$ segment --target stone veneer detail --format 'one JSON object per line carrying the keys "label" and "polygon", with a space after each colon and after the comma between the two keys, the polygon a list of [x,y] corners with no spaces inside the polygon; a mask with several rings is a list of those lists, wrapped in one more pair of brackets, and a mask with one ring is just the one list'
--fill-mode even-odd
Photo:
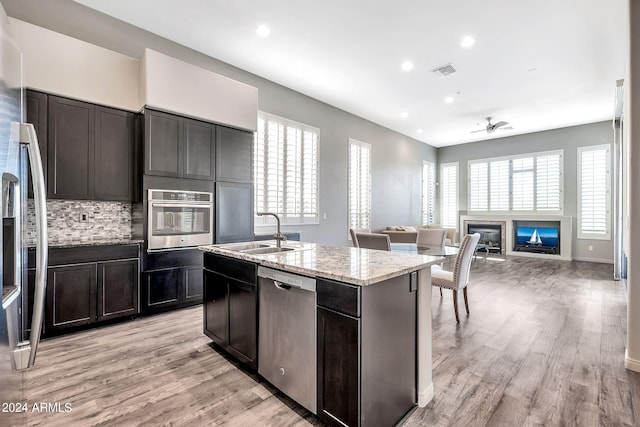
{"label": "stone veneer detail", "polygon": [[[89,242],[93,240],[114,239],[126,239],[131,237],[131,203],[81,200],[47,200],[47,214],[48,236],[50,244],[70,242]],[[24,234],[27,245],[35,245],[36,238],[35,211],[34,201],[29,198],[27,208],[27,226]],[[80,219],[82,213],[87,213],[87,221],[82,223]]]}

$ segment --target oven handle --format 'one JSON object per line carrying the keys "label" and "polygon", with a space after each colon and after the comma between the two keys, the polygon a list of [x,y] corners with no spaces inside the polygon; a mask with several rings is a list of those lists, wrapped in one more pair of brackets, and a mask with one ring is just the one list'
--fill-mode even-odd
{"label": "oven handle", "polygon": [[167,202],[160,203],[150,202],[152,207],[160,207],[158,208],[167,207],[212,207],[213,203],[209,202],[205,202],[197,203],[199,202],[187,203],[181,202],[177,203],[173,203]]}

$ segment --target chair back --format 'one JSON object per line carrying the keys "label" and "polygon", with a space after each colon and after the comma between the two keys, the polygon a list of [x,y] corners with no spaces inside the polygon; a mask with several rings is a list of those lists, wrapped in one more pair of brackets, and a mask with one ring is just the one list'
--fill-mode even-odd
{"label": "chair back", "polygon": [[358,244],[358,247],[362,248],[383,250],[390,251],[391,249],[390,244],[390,240],[389,236],[385,234],[371,233],[359,233],[357,232],[355,233]]}
{"label": "chair back", "polygon": [[471,263],[477,244],[480,238],[480,233],[474,233],[465,235],[460,245],[453,273],[453,280],[456,287],[458,289],[464,288],[468,283]]}
{"label": "chair back", "polygon": [[360,228],[355,228],[357,229],[352,228],[351,227],[349,231],[351,236],[353,246],[355,247],[359,247],[359,245],[356,234],[359,233],[370,233],[370,229]]}
{"label": "chair back", "polygon": [[417,232],[417,238],[416,242],[417,246],[439,247],[443,247],[445,244],[447,234],[447,230],[443,229],[426,229],[420,228]]}

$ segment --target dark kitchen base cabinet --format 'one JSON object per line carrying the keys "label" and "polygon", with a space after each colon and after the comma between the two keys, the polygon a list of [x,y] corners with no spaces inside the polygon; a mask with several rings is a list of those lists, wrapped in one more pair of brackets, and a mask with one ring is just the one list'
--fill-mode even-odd
{"label": "dark kitchen base cabinet", "polygon": [[200,251],[196,249],[186,249],[188,250],[162,251],[145,254],[145,260],[146,270],[143,274],[143,284],[141,292],[142,304],[142,313],[150,313],[164,311],[202,303],[203,297],[202,256]]}
{"label": "dark kitchen base cabinet", "polygon": [[[47,286],[45,299],[44,334],[48,336],[89,325],[114,319],[135,315],[139,313],[138,295],[139,291],[139,245],[122,245],[60,248],[50,248],[49,253],[49,267],[47,271]],[[28,330],[30,329],[31,311],[35,278],[35,251],[30,250],[28,277],[29,282],[28,295],[29,304],[24,312]]]}
{"label": "dark kitchen base cabinet", "polygon": [[392,426],[401,421],[407,413],[414,410],[417,402],[416,387],[416,362],[417,274],[413,273],[363,287],[317,279],[317,328],[318,416],[330,425],[343,426]]}
{"label": "dark kitchen base cabinet", "polygon": [[204,333],[213,340],[216,344],[252,369],[257,370],[257,273],[256,264],[205,253],[204,258]]}

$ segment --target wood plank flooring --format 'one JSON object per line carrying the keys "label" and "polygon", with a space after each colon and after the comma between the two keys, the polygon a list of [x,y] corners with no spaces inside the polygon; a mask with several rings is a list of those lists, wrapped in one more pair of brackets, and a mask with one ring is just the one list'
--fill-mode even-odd
{"label": "wood plank flooring", "polygon": [[[405,426],[517,426],[524,425],[627,426],[640,425],[640,374],[624,370],[626,306],[622,283],[612,281],[612,266],[605,264],[491,257],[485,262],[481,257],[473,264],[469,291],[470,317],[461,309],[461,324],[455,324],[451,291],[433,292],[433,348],[435,400],[427,407],[415,411]],[[202,308],[197,307],[42,341],[36,367],[28,372],[25,380],[28,402],[71,403],[71,413],[28,413],[29,426],[202,426],[213,425],[246,426],[298,426],[323,425],[316,417],[214,350],[202,331]]]}

